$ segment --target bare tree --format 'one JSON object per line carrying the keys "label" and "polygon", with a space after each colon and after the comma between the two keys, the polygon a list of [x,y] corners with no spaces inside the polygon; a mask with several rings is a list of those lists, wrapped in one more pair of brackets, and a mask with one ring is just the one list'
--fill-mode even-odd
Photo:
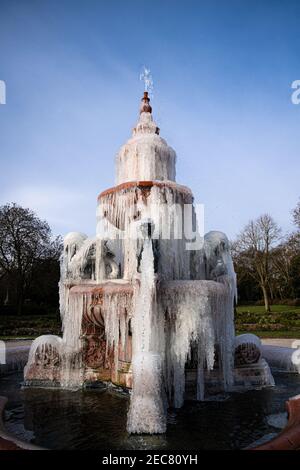
{"label": "bare tree", "polygon": [[270,310],[270,290],[272,271],[271,263],[272,249],[279,240],[281,231],[277,224],[270,215],[265,214],[254,220],[249,222],[239,236],[235,244],[235,251],[237,254],[239,262],[243,267],[243,271],[248,273],[259,285],[263,294],[265,309],[268,313]]}
{"label": "bare tree", "polygon": [[292,210],[293,220],[294,224],[300,229],[300,201],[298,201],[297,205],[293,211]]}
{"label": "bare tree", "polygon": [[297,278],[299,278],[299,272],[297,269],[300,257],[300,232],[287,235],[283,241],[272,250],[272,256],[271,260],[272,266],[272,270],[274,274],[272,277],[274,291],[277,298],[284,299],[293,298],[297,297],[297,289],[295,289],[297,282]]}
{"label": "bare tree", "polygon": [[8,275],[11,279],[11,283],[15,286],[17,302],[17,308],[19,315],[22,311],[26,291],[30,286],[35,267],[39,261],[51,257],[57,257],[61,247],[59,239],[51,240],[51,231],[47,222],[41,220],[29,209],[21,207],[14,203],[10,203],[0,207],[0,273]]}

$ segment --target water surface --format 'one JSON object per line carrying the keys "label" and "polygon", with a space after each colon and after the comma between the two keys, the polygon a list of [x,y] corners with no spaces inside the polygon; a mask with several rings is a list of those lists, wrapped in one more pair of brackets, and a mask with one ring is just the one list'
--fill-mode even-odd
{"label": "water surface", "polygon": [[265,435],[280,431],[271,425],[272,421],[267,417],[285,411],[285,401],[300,392],[300,376],[282,373],[274,375],[276,387],[242,393],[235,393],[218,397],[217,401],[212,400],[199,403],[188,401],[181,410],[170,410],[168,414],[168,427],[166,435],[150,436],[130,436],[126,431],[126,418],[129,401],[127,396],[97,389],[90,389],[75,391],[48,389],[21,389],[22,374],[13,374],[0,379],[0,394],[8,397],[9,401],[6,413],[6,426],[9,431],[40,446],[52,449],[84,449],[88,450],[99,449],[164,449],[169,450],[180,449],[184,450],[195,449],[242,449]]}

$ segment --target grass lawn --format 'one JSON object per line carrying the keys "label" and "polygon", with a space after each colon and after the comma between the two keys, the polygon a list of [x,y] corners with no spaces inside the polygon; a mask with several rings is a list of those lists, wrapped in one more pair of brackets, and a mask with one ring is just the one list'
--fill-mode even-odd
{"label": "grass lawn", "polygon": [[300,306],[294,307],[286,305],[271,305],[271,312],[267,313],[265,311],[264,306],[248,305],[244,306],[242,305],[237,307],[235,318],[236,333],[241,334],[249,332],[253,333],[262,338],[300,338]]}
{"label": "grass lawn", "polygon": [[[290,312],[299,313],[300,315],[300,306],[294,307],[293,307],[286,305],[272,305],[271,308],[271,314],[274,313],[279,313]],[[244,306],[242,305],[237,307],[237,312],[240,313],[244,312],[257,313],[266,314],[264,306],[250,305],[248,305]]]}
{"label": "grass lawn", "polygon": [[61,323],[57,314],[49,314],[47,315],[23,315],[18,316],[10,315],[0,315],[0,339],[4,340],[17,338],[28,339],[33,339],[40,335],[49,334],[61,335]]}
{"label": "grass lawn", "polygon": [[[236,308],[235,322],[236,334],[253,333],[262,338],[300,338],[300,307],[292,307],[285,305],[272,305],[270,313],[266,313],[263,306],[249,305],[244,306],[242,305]],[[61,335],[61,323],[58,314],[49,314],[45,315],[26,315],[20,316],[0,315],[0,339],[5,340],[18,338],[29,339],[33,339],[40,335],[49,334]]]}

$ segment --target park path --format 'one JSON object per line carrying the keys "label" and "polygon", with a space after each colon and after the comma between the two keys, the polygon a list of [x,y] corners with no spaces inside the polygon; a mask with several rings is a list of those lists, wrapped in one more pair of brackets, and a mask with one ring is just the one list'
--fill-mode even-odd
{"label": "park path", "polygon": [[29,348],[33,340],[24,340],[20,339],[22,340],[11,340],[5,341],[6,347],[8,351],[13,350],[16,348],[25,347]]}
{"label": "park path", "polygon": [[263,345],[267,345],[283,347],[292,347],[294,341],[299,341],[299,338],[298,340],[290,338],[264,338],[261,340]]}

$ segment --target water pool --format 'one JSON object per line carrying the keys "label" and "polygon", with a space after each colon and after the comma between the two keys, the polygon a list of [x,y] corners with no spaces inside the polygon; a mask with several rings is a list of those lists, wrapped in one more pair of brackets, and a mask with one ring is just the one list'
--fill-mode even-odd
{"label": "water pool", "polygon": [[183,450],[198,449],[239,449],[244,448],[264,436],[278,433],[279,429],[270,424],[277,421],[269,419],[270,415],[276,415],[285,412],[285,401],[300,392],[300,376],[281,373],[274,374],[276,386],[268,389],[229,394],[202,402],[187,402],[181,410],[168,410],[168,428],[165,435],[143,436],[128,435],[126,431],[126,420],[129,401],[128,396],[110,391],[95,389],[72,391],[53,389],[21,388],[23,376],[20,372],[0,378],[0,395],[7,396],[9,400],[5,415],[5,423],[7,430],[40,446],[50,449],[114,450],[133,449],[159,449],[170,450],[179,449]]}

